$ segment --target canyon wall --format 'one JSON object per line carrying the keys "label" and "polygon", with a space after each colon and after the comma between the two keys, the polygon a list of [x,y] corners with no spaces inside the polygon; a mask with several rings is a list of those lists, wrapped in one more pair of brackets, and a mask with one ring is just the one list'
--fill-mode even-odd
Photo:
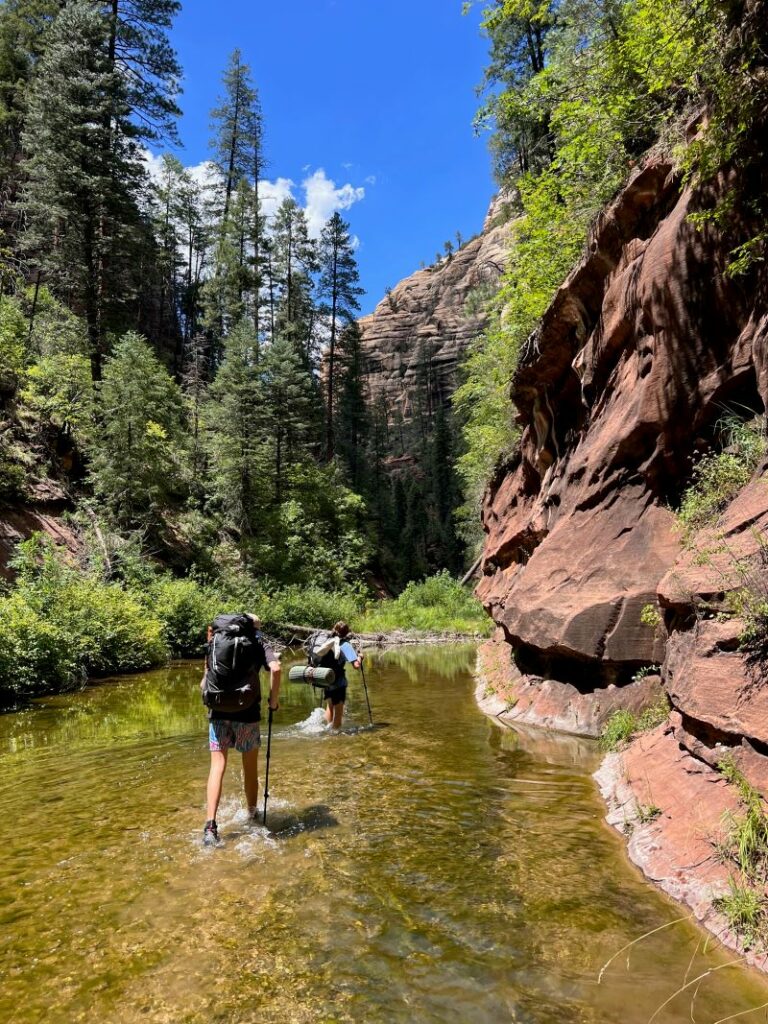
{"label": "canyon wall", "polygon": [[706,194],[686,187],[670,163],[652,158],[639,167],[596,223],[583,258],[565,281],[524,352],[511,389],[523,436],[517,454],[497,472],[484,498],[483,517],[486,540],[478,593],[497,626],[497,637],[481,655],[482,697],[495,690],[494,712],[508,722],[522,721],[595,736],[620,706],[636,711],[665,695],[672,710],[666,722],[607,759],[599,778],[614,825],[631,835],[630,855],[646,872],[733,946],[739,943],[713,905],[713,895],[725,889],[729,872],[714,853],[723,813],[738,805],[738,793],[718,769],[727,758],[759,791],[768,792],[768,682],[757,666],[748,664],[739,642],[744,625],[733,599],[751,581],[768,589],[768,460],[764,455],[750,483],[696,535],[683,537],[675,513],[699,455],[722,440],[724,416],[759,423],[768,402],[768,307],[764,276],[730,277],[725,271],[734,242],[710,225],[697,226],[689,215],[711,206],[728,181]]}
{"label": "canyon wall", "polygon": [[[383,405],[391,422],[408,422],[413,414],[414,391],[420,374],[425,373],[427,362],[431,397],[437,402],[447,402],[456,387],[458,362],[468,343],[484,329],[486,318],[481,298],[494,290],[504,266],[510,230],[508,203],[503,197],[497,197],[491,204],[481,233],[431,267],[419,270],[394,287],[371,314],[359,320],[371,401]],[[472,308],[473,293],[479,299]]]}

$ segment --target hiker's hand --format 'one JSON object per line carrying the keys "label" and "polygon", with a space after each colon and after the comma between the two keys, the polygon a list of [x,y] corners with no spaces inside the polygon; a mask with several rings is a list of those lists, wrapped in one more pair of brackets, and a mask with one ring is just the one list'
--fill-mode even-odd
{"label": "hiker's hand", "polygon": [[353,661],[353,666],[356,670],[360,670],[361,668],[362,659],[357,659],[354,663]]}
{"label": "hiker's hand", "polygon": [[268,704],[269,708],[273,711],[278,711],[280,706],[279,705],[279,701],[276,697],[274,700],[270,697]]}

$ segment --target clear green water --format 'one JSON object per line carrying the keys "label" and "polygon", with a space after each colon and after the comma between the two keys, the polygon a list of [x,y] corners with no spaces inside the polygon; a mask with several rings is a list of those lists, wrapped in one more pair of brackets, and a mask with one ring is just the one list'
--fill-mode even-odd
{"label": "clear green water", "polygon": [[[477,712],[472,695],[473,650],[454,648],[382,655],[368,660],[373,711],[389,727],[332,737],[300,730],[313,708],[310,688],[286,684],[273,742],[270,832],[244,822],[238,770],[229,770],[220,820],[226,845],[210,852],[200,845],[207,760],[204,715],[197,692],[199,666],[184,666],[111,682],[79,694],[50,700],[34,710],[0,717],[2,868],[0,875],[0,1022],[14,1022],[359,1022],[493,1024],[500,1022],[643,1024],[683,981],[733,958],[716,950],[703,954],[704,935],[686,923],[659,933],[616,961],[598,986],[599,966],[628,941],[681,915],[628,866],[619,839],[602,824],[602,807],[589,774],[596,762],[594,747],[578,740],[517,734],[497,726]],[[655,1020],[707,1024],[768,1001],[768,987],[736,966],[705,979],[691,1008],[692,989],[674,1000]],[[348,724],[366,721],[362,688],[352,681]],[[738,1019],[764,1020],[765,1010]]]}

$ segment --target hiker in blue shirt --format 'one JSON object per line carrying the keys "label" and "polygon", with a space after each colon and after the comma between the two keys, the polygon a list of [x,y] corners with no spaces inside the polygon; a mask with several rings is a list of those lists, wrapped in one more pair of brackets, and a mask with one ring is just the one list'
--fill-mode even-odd
{"label": "hiker in blue shirt", "polygon": [[345,666],[349,663],[359,671],[361,667],[361,657],[346,639],[350,631],[349,627],[345,621],[338,621],[333,628],[333,636],[338,639],[338,643],[333,652],[333,666],[336,677],[334,686],[326,691],[327,706],[325,713],[326,722],[332,730],[337,731],[341,728],[343,718],[347,687],[348,683],[345,674]]}

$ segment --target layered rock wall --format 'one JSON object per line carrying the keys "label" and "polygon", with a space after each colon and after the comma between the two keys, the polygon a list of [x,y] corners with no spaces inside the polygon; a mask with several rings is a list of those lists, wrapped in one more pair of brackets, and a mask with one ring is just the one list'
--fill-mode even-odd
{"label": "layered rock wall", "polygon": [[739,947],[740,939],[716,908],[734,869],[717,856],[717,843],[724,838],[723,814],[739,812],[739,792],[722,768],[726,762],[761,793],[768,794],[768,674],[744,656],[739,596],[749,592],[768,599],[768,458],[764,457],[750,481],[697,533],[683,537],[674,513],[701,453],[728,442],[723,417],[763,424],[768,397],[768,297],[764,270],[740,280],[725,273],[735,239],[690,218],[715,202],[732,183],[724,178],[707,193],[686,188],[669,162],[648,160],[596,222],[584,258],[565,281],[524,353],[511,388],[523,433],[518,453],[491,481],[482,510],[486,539],[479,594],[498,627],[498,638],[480,658],[480,670],[501,699],[500,718],[597,736],[616,708],[636,710],[663,697],[670,709],[666,721],[607,760],[598,778],[610,807],[609,821],[630,836],[630,855],[648,876],[684,903],[728,944]]}
{"label": "layered rock wall", "polygon": [[482,331],[486,321],[481,302],[477,302],[474,312],[470,300],[475,292],[478,299],[495,289],[506,259],[510,229],[509,213],[505,199],[497,198],[491,205],[481,233],[432,267],[420,270],[402,281],[379,303],[374,312],[359,321],[366,361],[371,402],[384,404],[391,421],[409,422],[414,412],[415,389],[420,376],[428,376],[433,401],[446,402],[455,389],[458,363],[469,342]]}

